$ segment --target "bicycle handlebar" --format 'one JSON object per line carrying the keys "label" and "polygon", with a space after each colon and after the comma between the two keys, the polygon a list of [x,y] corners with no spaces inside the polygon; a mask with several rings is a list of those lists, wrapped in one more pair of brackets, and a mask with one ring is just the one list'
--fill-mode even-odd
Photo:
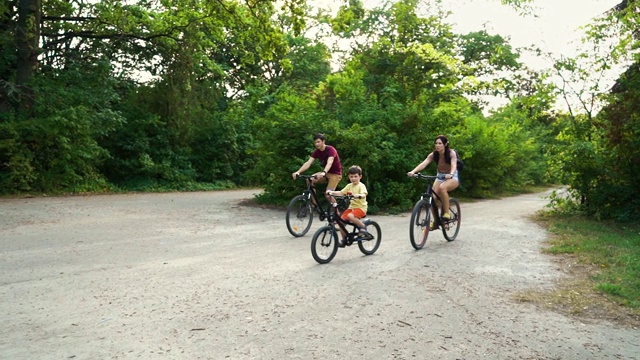
{"label": "bicycle handlebar", "polygon": [[318,177],[315,175],[308,175],[298,174],[297,177],[297,179],[301,179],[299,178],[306,179],[315,179]]}
{"label": "bicycle handlebar", "polygon": [[357,198],[355,196],[351,194],[346,194],[348,195],[329,195],[332,197],[336,199],[346,199],[350,200],[355,199]]}
{"label": "bicycle handlebar", "polygon": [[428,180],[434,180],[439,179],[442,177],[435,175],[424,175],[420,173],[416,173],[412,176],[415,178],[423,179]]}

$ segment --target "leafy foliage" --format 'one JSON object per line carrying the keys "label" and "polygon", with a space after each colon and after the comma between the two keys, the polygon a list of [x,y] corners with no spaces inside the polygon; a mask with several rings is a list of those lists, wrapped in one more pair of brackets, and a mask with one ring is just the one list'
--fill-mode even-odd
{"label": "leafy foliage", "polygon": [[[449,135],[455,147],[465,159],[468,172],[474,175],[467,178],[463,175],[461,192],[478,197],[491,196],[495,191],[517,190],[531,184],[544,182],[546,170],[543,148],[534,138],[541,134],[542,123],[528,120],[528,112],[543,112],[543,105],[536,109],[512,110],[489,120],[465,96],[466,91],[474,92],[478,89],[461,85],[460,79],[469,76],[491,75],[503,70],[518,68],[517,57],[503,39],[483,32],[459,39],[436,17],[423,18],[417,15],[417,1],[399,1],[384,11],[374,11],[349,18],[348,26],[340,29],[346,37],[352,34],[343,29],[366,29],[377,36],[376,42],[361,42],[353,48],[353,56],[346,61],[342,70],[329,76],[315,88],[313,95],[297,95],[289,91],[279,93],[259,123],[256,174],[268,174],[262,200],[284,203],[301,190],[291,182],[291,174],[307,159],[313,149],[310,135],[323,131],[328,137],[327,143],[337,148],[344,166],[360,165],[364,171],[363,181],[369,189],[370,210],[407,210],[423,190],[404,175],[432,151],[434,137],[441,133]],[[336,22],[345,21],[346,13],[339,13],[337,18],[329,21],[335,29]],[[528,94],[532,97],[540,93],[536,88]],[[483,87],[493,86],[489,80]],[[509,119],[515,112],[517,120]],[[473,47],[483,50],[474,52]]]}
{"label": "leafy foliage", "polygon": [[[504,37],[484,31],[456,35],[438,1],[400,0],[368,10],[360,0],[344,2],[336,14],[307,17],[308,8],[302,0],[276,1],[146,1],[102,1],[48,1],[26,14],[41,21],[38,28],[23,20],[14,1],[0,14],[0,150],[0,184],[4,193],[104,191],[115,189],[188,189],[252,185],[266,189],[260,201],[284,204],[301,189],[289,176],[311,155],[311,134],[322,131],[339,151],[345,168],[355,163],[363,167],[372,211],[409,209],[422,188],[404,175],[432,151],[435,135],[446,134],[466,162],[459,194],[472,197],[489,197],[501,191],[519,191],[528,186],[550,182],[568,183],[582,210],[596,217],[637,218],[637,108],[637,64],[621,77],[610,95],[597,81],[583,89],[572,85],[604,73],[611,62],[626,58],[624,49],[635,49],[632,24],[636,15],[632,2],[588,28],[589,36],[602,40],[594,45],[602,47],[616,30],[627,40],[614,43],[610,57],[597,58],[585,68],[586,55],[573,59],[560,59],[550,71],[533,71],[520,65],[520,50],[512,48]],[[484,95],[507,97],[510,103],[488,115],[483,113]],[[557,94],[577,101],[568,114],[551,111]],[[332,44],[321,35],[330,33],[336,43],[349,43],[337,71]],[[526,13],[531,1],[503,1]],[[562,77],[565,87],[556,90],[549,80],[552,75]],[[615,29],[603,26],[606,22],[619,21]],[[42,47],[33,48],[34,38]]]}
{"label": "leafy foliage", "polygon": [[[636,139],[640,124],[637,117],[638,61],[637,54],[638,42],[637,25],[638,19],[638,1],[624,1],[587,26],[587,39],[591,47],[574,59],[564,59],[555,65],[566,86],[559,90],[565,99],[572,97],[578,100],[578,107],[585,111],[580,115],[571,107],[568,115],[562,118],[562,129],[558,137],[559,142],[553,151],[553,166],[563,177],[563,182],[570,185],[570,190],[579,210],[598,219],[616,219],[622,221],[634,221],[640,218],[640,207],[638,203],[637,159],[638,147]],[[601,86],[606,75],[619,66],[629,66],[610,90]],[[579,88],[572,83],[585,84]]]}

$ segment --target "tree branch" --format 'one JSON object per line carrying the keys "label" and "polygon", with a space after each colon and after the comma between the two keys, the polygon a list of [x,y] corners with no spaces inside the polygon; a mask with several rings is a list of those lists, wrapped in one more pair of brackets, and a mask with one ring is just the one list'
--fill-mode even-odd
{"label": "tree branch", "polygon": [[42,16],[42,21],[59,21],[78,22],[89,21],[98,20],[98,18],[96,17],[70,17],[50,16]]}

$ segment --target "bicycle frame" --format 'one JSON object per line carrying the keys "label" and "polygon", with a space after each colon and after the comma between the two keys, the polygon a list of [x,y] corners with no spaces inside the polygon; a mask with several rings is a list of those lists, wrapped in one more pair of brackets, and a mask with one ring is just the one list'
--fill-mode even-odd
{"label": "bicycle frame", "polygon": [[[346,235],[346,245],[351,245],[355,241],[357,241],[357,237],[358,233],[356,230],[357,228],[356,224],[343,220],[339,212],[338,211],[338,207],[333,207],[331,203],[329,203],[326,210],[328,214],[327,218],[329,226],[331,225],[334,232],[339,231],[335,227],[336,224],[342,232],[343,231]],[[343,196],[331,196],[339,203],[342,201],[346,201],[350,202],[353,198],[351,195]],[[347,226],[352,226],[351,231],[347,230]]]}
{"label": "bicycle frame", "polygon": [[[346,205],[344,204],[354,198],[352,195],[337,195],[331,197],[338,201],[339,206],[335,207],[330,202],[327,206],[326,212],[328,213],[327,224],[317,230],[312,239],[311,244],[311,251],[312,255],[317,262],[321,264],[325,264],[331,261],[336,254],[339,247],[347,247],[356,244],[360,250],[364,255],[372,255],[379,248],[381,240],[381,230],[379,225],[374,221],[367,218],[361,219],[369,229],[369,233],[361,237],[356,224],[341,219],[341,212],[340,207]],[[343,232],[345,237],[341,242],[338,231]],[[350,231],[347,229],[350,225],[354,228]]]}
{"label": "bicycle frame", "polygon": [[433,181],[442,178],[437,176],[428,176],[417,173],[413,176],[420,179],[427,180],[426,190],[422,194],[420,199],[415,205],[411,215],[410,240],[413,247],[417,250],[421,249],[426,242],[429,232],[439,227],[442,231],[444,236],[447,241],[452,241],[456,238],[460,228],[460,206],[458,200],[452,197],[449,198],[449,212],[450,216],[446,219],[442,217],[444,209],[444,204],[441,197],[433,189]]}
{"label": "bicycle frame", "polygon": [[298,175],[295,179],[304,179],[307,184],[306,188],[301,194],[292,198],[287,207],[286,221],[287,229],[293,236],[298,237],[304,236],[309,230],[313,221],[313,214],[317,213],[320,221],[324,221],[331,213],[331,209],[325,210],[324,206],[321,202],[330,204],[333,199],[327,198],[324,202],[321,195],[319,196],[313,183],[313,179],[319,178],[314,175]]}
{"label": "bicycle frame", "polygon": [[318,178],[314,175],[298,175],[299,178],[305,179],[307,187],[303,194],[307,199],[312,201],[312,205],[321,216],[328,217],[329,212],[326,212],[320,205],[319,199],[316,192],[311,179]]}
{"label": "bicycle frame", "polygon": [[[348,223],[342,219],[339,212],[337,207],[334,207],[329,203],[326,210],[329,215],[327,218],[327,223],[334,226],[333,229],[336,230],[334,225],[338,225],[339,228],[347,234],[351,233],[347,229],[347,225],[352,225],[355,227],[356,225],[352,223]],[[345,201],[345,199],[351,200],[346,196],[331,196],[338,201]]]}
{"label": "bicycle frame", "polygon": [[418,173],[414,176],[418,178],[423,178],[428,180],[425,192],[421,193],[421,200],[428,198],[429,208],[431,209],[436,228],[443,225],[441,219],[438,208],[437,203],[443,203],[440,197],[433,189],[432,181],[438,179],[438,176],[434,176],[424,175]]}

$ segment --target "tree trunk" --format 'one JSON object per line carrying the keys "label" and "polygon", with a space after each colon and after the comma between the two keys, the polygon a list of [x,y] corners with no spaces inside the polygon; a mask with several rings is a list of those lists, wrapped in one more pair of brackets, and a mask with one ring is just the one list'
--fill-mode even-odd
{"label": "tree trunk", "polygon": [[30,85],[38,65],[38,59],[39,49],[38,44],[40,32],[41,8],[41,0],[18,0],[18,19],[16,35],[17,60],[16,71],[16,84],[21,94],[18,107],[20,112],[26,113],[30,113],[34,104],[34,92]]}

